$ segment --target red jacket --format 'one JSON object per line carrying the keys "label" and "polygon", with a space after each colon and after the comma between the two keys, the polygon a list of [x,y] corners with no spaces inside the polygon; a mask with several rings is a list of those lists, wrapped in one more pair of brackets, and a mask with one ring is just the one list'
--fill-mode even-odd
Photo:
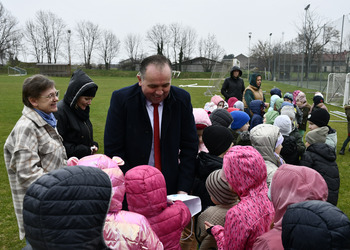
{"label": "red jacket", "polygon": [[163,244],[165,249],[181,249],[180,244],[181,233],[187,224],[190,222],[191,216],[189,209],[182,201],[175,201],[174,204],[169,205],[167,202],[167,193],[165,181],[163,174],[159,170],[152,166],[146,165],[141,165],[131,169],[125,174],[126,190],[126,194],[129,211],[135,212],[144,215],[148,220],[153,230],[158,236],[160,240]]}

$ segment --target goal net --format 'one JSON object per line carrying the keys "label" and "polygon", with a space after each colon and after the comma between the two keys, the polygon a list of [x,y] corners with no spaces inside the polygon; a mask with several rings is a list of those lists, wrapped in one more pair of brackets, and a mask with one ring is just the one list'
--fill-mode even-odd
{"label": "goal net", "polygon": [[8,75],[11,76],[22,76],[27,75],[27,71],[26,70],[19,67],[10,67],[9,65],[8,70]]}
{"label": "goal net", "polygon": [[232,66],[237,65],[235,66],[240,66],[240,64],[239,60],[235,59],[231,60],[233,61],[223,62],[216,62],[213,68],[210,81],[209,81],[207,90],[204,93],[205,96],[212,96],[218,93],[220,93],[221,87],[222,84],[225,78],[229,76],[229,73],[232,67]]}
{"label": "goal net", "polygon": [[330,73],[328,76],[328,80],[326,94],[325,102],[336,106],[342,106],[350,104],[349,102],[350,98],[350,91],[349,87],[350,73],[346,74],[347,73]]}

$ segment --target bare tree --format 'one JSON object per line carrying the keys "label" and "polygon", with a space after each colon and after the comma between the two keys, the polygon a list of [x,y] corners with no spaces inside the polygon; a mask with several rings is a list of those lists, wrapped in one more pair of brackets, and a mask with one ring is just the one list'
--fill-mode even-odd
{"label": "bare tree", "polygon": [[199,54],[202,59],[202,65],[205,72],[211,72],[216,62],[223,56],[224,52],[224,50],[218,44],[215,35],[208,34],[207,38],[205,39],[201,38],[199,42]]}
{"label": "bare tree", "polygon": [[197,35],[196,30],[190,27],[187,27],[183,32],[182,38],[181,41],[181,48],[182,57],[180,54],[179,57],[181,59],[190,59],[195,50],[196,50]]}
{"label": "bare tree", "polygon": [[51,28],[50,27],[52,46],[52,51],[54,63],[57,63],[58,57],[62,43],[63,43],[65,36],[65,32],[66,25],[63,20],[52,13],[49,13],[49,21]]}
{"label": "bare tree", "polygon": [[258,40],[258,42],[254,45],[253,46],[251,50],[251,56],[255,61],[258,68],[261,69],[268,68],[271,58],[271,50],[269,42],[260,40]]}
{"label": "bare tree", "polygon": [[109,70],[110,68],[111,61],[116,57],[119,52],[120,48],[120,41],[113,32],[106,30],[102,32],[102,35],[100,43],[100,55],[101,57],[104,61],[106,70]]}
{"label": "bare tree", "polygon": [[100,34],[100,29],[98,25],[93,23],[89,21],[82,21],[77,24],[77,25],[76,29],[78,34],[78,39],[81,46],[83,57],[85,67],[89,69],[92,68],[91,64],[92,54],[98,42],[98,41]]}
{"label": "bare tree", "polygon": [[173,63],[177,64],[178,55],[179,51],[178,50],[180,46],[179,45],[181,44],[182,28],[181,24],[177,23],[173,23],[169,25],[169,32],[170,40],[169,42],[171,50],[172,48],[173,58]]}
{"label": "bare tree", "polygon": [[339,40],[339,32],[333,27],[331,25],[322,23],[324,19],[319,16],[313,12],[307,11],[306,13],[305,20],[302,21],[302,26],[298,27],[299,34],[298,35],[299,42],[303,45],[304,49],[303,50],[304,56],[305,74],[305,78],[308,78],[309,71],[309,67],[312,63],[319,53],[323,51],[325,46],[330,43],[335,42]]}
{"label": "bare tree", "polygon": [[66,26],[63,20],[53,13],[48,11],[38,11],[36,14],[35,20],[27,20],[25,28],[25,36],[27,40],[31,46],[34,56],[35,55],[37,62],[43,62],[44,57],[45,55],[48,63],[57,63],[58,57],[60,53],[60,48],[65,38],[64,35],[64,31]]}
{"label": "bare tree", "polygon": [[140,35],[133,34],[129,33],[125,38],[124,42],[124,46],[127,53],[129,59],[131,63],[131,70],[135,70],[137,60],[141,60],[142,58],[141,38]]}
{"label": "bare tree", "polygon": [[16,27],[18,23],[15,17],[12,16],[3,6],[1,2],[0,3],[0,59],[2,64],[4,64],[5,60],[10,59],[12,59],[14,55],[16,52],[14,45],[19,45],[21,37],[19,31]]}
{"label": "bare tree", "polygon": [[157,54],[164,55],[165,49],[169,42],[169,33],[168,29],[166,25],[158,24],[156,24],[148,31],[146,37],[147,39],[152,45],[157,52]]}
{"label": "bare tree", "polygon": [[177,66],[177,70],[182,70],[182,63],[185,58],[189,58],[195,49],[196,37],[197,39],[195,30],[189,27],[184,27],[180,24],[176,23],[173,23],[169,25],[170,46],[173,52],[173,61]]}
{"label": "bare tree", "polygon": [[25,29],[25,37],[28,42],[29,42],[30,46],[32,49],[32,54],[35,56],[37,63],[43,63],[45,44],[44,46],[44,41],[41,36],[40,30],[37,26],[33,21],[30,20],[26,22]]}

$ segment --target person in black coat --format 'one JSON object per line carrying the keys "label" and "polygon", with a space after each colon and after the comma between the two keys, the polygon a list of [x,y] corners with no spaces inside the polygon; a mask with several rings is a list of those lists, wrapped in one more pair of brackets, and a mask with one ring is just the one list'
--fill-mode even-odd
{"label": "person in black coat", "polygon": [[316,200],[311,200],[293,204],[288,207],[283,217],[282,224],[282,242],[284,249],[303,249],[308,250],[331,249],[350,249],[350,220],[339,208],[327,202]]}
{"label": "person in black coat", "polygon": [[59,101],[58,105],[58,111],[54,113],[57,120],[57,128],[59,133],[63,139],[63,143],[67,153],[68,158],[74,156],[80,159],[82,157],[96,153],[98,149],[98,143],[93,140],[93,127],[90,121],[90,107],[92,99],[94,98],[98,87],[91,79],[88,75],[81,70],[78,70],[73,73],[63,100]]}
{"label": "person in black coat", "polygon": [[282,135],[284,139],[282,144],[282,148],[280,154],[286,163],[294,165],[299,165],[299,156],[297,148],[297,143],[296,138],[292,135],[290,135],[290,134],[292,130],[292,123],[290,119],[287,115],[280,115],[275,118],[274,122],[273,126],[274,125],[280,128],[280,132]]}
{"label": "person in black coat", "polygon": [[305,137],[306,142],[305,144],[307,148],[305,152],[300,161],[300,165],[309,167],[319,172],[325,180],[327,184],[328,188],[328,197],[327,201],[331,203],[336,206],[337,204],[340,184],[340,180],[338,167],[336,161],[336,153],[333,147],[325,143],[328,132],[328,127],[324,126],[323,127],[317,128],[307,133]]}
{"label": "person in black coat", "polygon": [[206,127],[203,132],[203,141],[209,152],[207,153],[202,151],[198,154],[196,171],[196,175],[193,188],[193,195],[199,196],[201,200],[202,206],[202,211],[206,209],[209,206],[213,206],[214,204],[211,200],[210,196],[207,190],[205,185],[207,177],[214,171],[218,169],[222,169],[223,157],[229,148],[233,146],[233,136],[229,128],[224,127],[219,125],[211,125],[213,126]]}
{"label": "person in black coat", "polygon": [[23,203],[23,216],[26,238],[34,249],[108,249],[105,243],[103,235],[104,223],[108,212],[112,191],[111,181],[108,175],[99,168],[82,166],[76,166],[72,167],[66,167],[56,170],[44,175],[31,184],[26,193]]}
{"label": "person in black coat", "polygon": [[244,82],[242,78],[239,78],[242,76],[242,72],[240,68],[237,66],[233,66],[230,72],[230,77],[229,77],[225,79],[221,89],[221,93],[225,98],[226,103],[230,97],[235,97],[239,100],[242,101],[243,95],[243,93],[245,89]]}
{"label": "person in black coat", "polygon": [[106,121],[104,136],[104,152],[108,157],[119,156],[126,162],[121,168],[124,173],[135,166],[142,165],[146,165],[155,166],[153,144],[153,126],[154,108],[152,104],[158,104],[160,131],[159,130],[160,140],[161,171],[165,177],[168,194],[185,193],[190,192],[193,185],[195,169],[195,163],[198,150],[198,137],[193,114],[190,94],[182,89],[171,85],[171,65],[168,59],[161,55],[154,55],[144,59],[141,63],[140,68],[140,73],[137,75],[139,82],[133,85],[114,91],[112,95]]}

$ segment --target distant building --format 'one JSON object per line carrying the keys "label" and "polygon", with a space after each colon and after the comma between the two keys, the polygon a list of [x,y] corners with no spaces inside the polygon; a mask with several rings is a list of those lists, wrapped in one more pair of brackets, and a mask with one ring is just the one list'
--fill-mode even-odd
{"label": "distant building", "polygon": [[117,68],[121,70],[134,70],[138,71],[140,67],[140,64],[141,60],[139,59],[135,59],[134,61],[129,58],[130,59],[126,59],[119,62],[116,67]]}
{"label": "distant building", "polygon": [[[243,69],[248,69],[248,57],[243,54],[240,54],[234,58],[237,59],[240,61],[240,68]],[[250,68],[252,68],[252,63],[250,59]]]}
{"label": "distant building", "polygon": [[51,76],[55,76],[62,77],[71,76],[71,66],[68,64],[59,64],[41,63],[37,63],[36,65],[39,69],[39,73],[44,75]]}

